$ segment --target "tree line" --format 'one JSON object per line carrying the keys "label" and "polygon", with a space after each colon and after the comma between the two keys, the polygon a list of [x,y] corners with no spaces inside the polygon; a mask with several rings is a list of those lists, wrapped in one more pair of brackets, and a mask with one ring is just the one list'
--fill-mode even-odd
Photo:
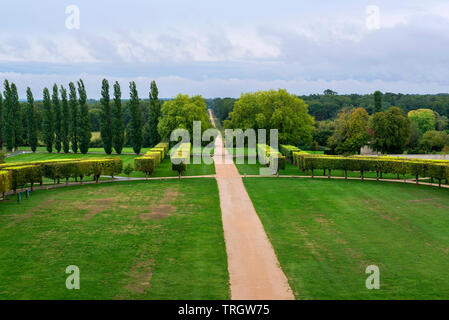
{"label": "tree line", "polygon": [[[25,103],[20,103],[16,85],[5,79],[3,93],[0,92],[0,151],[4,145],[9,152],[16,150],[21,146],[29,146],[34,153],[39,145],[43,144],[48,152],[81,153],[86,154],[92,144],[92,103],[88,103],[84,82],[81,78],[77,83],[70,82],[67,89],[63,86],[53,85],[51,92],[48,88],[44,88],[42,101],[35,102],[31,88],[27,88],[26,93],[27,99]],[[111,154],[114,150],[117,154],[121,154],[124,146],[131,146],[134,152],[138,154],[143,146],[155,146],[160,140],[158,125],[161,114],[161,103],[158,97],[158,89],[154,80],[150,83],[149,104],[144,115],[142,111],[142,103],[139,98],[135,82],[129,83],[130,97],[128,101],[123,101],[120,85],[117,81],[113,85],[113,98],[110,97],[110,84],[105,78],[102,82],[101,97],[99,103],[98,124],[101,140],[101,145],[107,154]]]}

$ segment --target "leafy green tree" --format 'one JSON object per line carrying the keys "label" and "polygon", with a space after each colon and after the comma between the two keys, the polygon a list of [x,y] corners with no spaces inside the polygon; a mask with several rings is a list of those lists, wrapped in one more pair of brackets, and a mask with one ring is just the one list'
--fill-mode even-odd
{"label": "leafy green tree", "polygon": [[130,90],[130,98],[129,107],[131,119],[130,122],[130,138],[131,144],[135,153],[139,155],[142,145],[142,112],[139,101],[138,94],[136,87],[135,81],[131,81],[129,86]]}
{"label": "leafy green tree", "polygon": [[202,131],[203,131],[211,127],[204,97],[199,96],[189,97],[188,95],[178,94],[173,100],[167,101],[163,104],[161,109],[162,115],[158,125],[158,132],[162,139],[168,141],[173,130],[180,128],[188,130],[192,138],[193,136],[193,121],[200,121]]}
{"label": "leafy green tree", "polygon": [[27,135],[27,141],[30,146],[33,153],[36,151],[38,141],[37,132],[36,116],[36,112],[34,104],[34,100],[32,92],[30,88],[28,86],[27,91],[27,107],[26,112],[27,132],[26,137]]}
{"label": "leafy green tree", "polygon": [[67,94],[67,90],[62,86],[61,85],[60,91],[61,97],[62,115],[61,132],[61,136],[63,152],[65,153],[69,153],[70,149],[70,110],[68,102]]}
{"label": "leafy green tree", "polygon": [[415,122],[410,122],[410,135],[409,140],[407,146],[410,149],[414,149],[418,147],[421,138],[421,134],[417,123]]}
{"label": "leafy green tree", "polygon": [[101,113],[100,130],[104,148],[106,154],[112,154],[112,144],[113,136],[112,129],[113,131],[112,124],[112,117],[110,104],[109,85],[108,81],[104,78],[102,82],[101,101],[100,99],[102,110],[101,108]]}
{"label": "leafy green tree", "polygon": [[69,97],[70,119],[70,124],[69,129],[70,133],[69,133],[72,149],[74,153],[78,153],[79,136],[78,138],[79,124],[79,109],[77,97],[76,88],[73,82],[69,82]]}
{"label": "leafy green tree", "polygon": [[328,139],[333,135],[335,128],[335,121],[329,120],[325,120],[323,121],[317,121],[315,124],[315,128],[313,137],[314,141],[318,143],[318,145],[325,146],[327,146]]}
{"label": "leafy green tree", "polygon": [[11,87],[8,80],[4,80],[4,100],[3,123],[2,127],[3,131],[3,135],[5,142],[7,151],[12,151],[14,147],[14,117],[12,103],[12,98]]}
{"label": "leafy green tree", "polygon": [[237,102],[235,102],[233,111],[229,115],[231,120],[224,122],[226,128],[239,128],[245,130],[250,128],[255,129],[279,129],[279,143],[299,146],[300,145],[309,145],[312,141],[312,136],[314,128],[314,119],[308,114],[308,107],[306,103],[295,95],[289,93],[285,90],[279,90],[261,91],[253,93],[248,93],[242,94]]}
{"label": "leafy green tree", "polygon": [[43,139],[47,150],[50,154],[53,150],[54,134],[54,125],[53,127],[54,119],[53,114],[51,106],[50,94],[48,89],[44,87],[43,94],[43,125],[42,123],[43,129]]}
{"label": "leafy green tree", "polygon": [[371,117],[369,125],[373,135],[372,137],[371,146],[374,150],[386,153],[400,154],[404,151],[405,147],[409,141],[410,133],[410,123],[408,119],[401,108],[397,107],[391,107],[385,112],[377,112]]}
{"label": "leafy green tree", "polygon": [[438,152],[442,150],[445,146],[449,146],[449,136],[446,132],[442,131],[431,130],[424,133],[420,142],[421,147],[428,152],[438,151],[436,152]]}
{"label": "leafy green tree", "polygon": [[413,110],[408,113],[408,117],[410,121],[415,122],[418,126],[421,134],[423,134],[428,131],[436,129],[435,128],[435,115],[433,111],[429,109],[419,109],[417,110]]}
{"label": "leafy green tree", "polygon": [[87,104],[87,96],[84,84],[81,79],[77,82],[78,86],[79,104],[80,108],[79,121],[78,132],[80,152],[86,154],[88,151],[91,138],[90,120],[88,107]]}
{"label": "leafy green tree", "polygon": [[152,81],[150,87],[150,95],[149,93],[150,102],[148,120],[144,127],[145,139],[145,145],[151,147],[155,146],[161,140],[157,129],[159,121],[161,114],[161,109],[160,102],[158,98],[158,89],[155,81]]}
{"label": "leafy green tree", "polygon": [[59,96],[58,88],[57,84],[54,84],[53,88],[52,97],[53,110],[54,122],[54,126],[55,138],[54,145],[57,152],[58,153],[61,151],[62,133],[61,134],[62,122],[62,116],[60,103]]}
{"label": "leafy green tree", "polygon": [[382,110],[382,93],[379,91],[375,91],[374,96],[374,113],[381,112]]}
{"label": "leafy green tree", "polygon": [[114,101],[112,113],[113,117],[113,140],[112,138],[114,148],[117,154],[121,154],[123,147],[125,138],[123,133],[125,132],[124,127],[123,115],[121,103],[121,91],[119,83],[116,81],[114,85]]}
{"label": "leafy green tree", "polygon": [[369,116],[366,110],[362,108],[351,109],[347,108],[341,111],[336,121],[336,128],[334,134],[329,139],[329,146],[337,153],[344,154],[349,153],[347,154],[359,153],[361,148],[368,143],[370,136],[368,132],[368,124]]}

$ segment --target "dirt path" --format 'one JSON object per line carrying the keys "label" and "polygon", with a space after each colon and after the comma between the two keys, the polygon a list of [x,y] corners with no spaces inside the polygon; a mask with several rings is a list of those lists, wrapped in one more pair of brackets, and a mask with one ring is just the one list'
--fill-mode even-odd
{"label": "dirt path", "polygon": [[261,300],[294,299],[286,277],[280,267],[277,258],[251,201],[244,186],[242,179],[231,158],[229,164],[225,163],[225,151],[222,140],[218,136],[216,140],[214,157],[219,194],[228,260],[228,268],[230,276],[231,296],[232,300]]}

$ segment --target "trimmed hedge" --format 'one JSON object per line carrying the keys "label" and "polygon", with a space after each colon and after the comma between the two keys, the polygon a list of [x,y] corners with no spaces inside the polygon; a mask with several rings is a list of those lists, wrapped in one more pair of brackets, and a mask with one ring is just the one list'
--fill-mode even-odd
{"label": "trimmed hedge", "polygon": [[164,160],[169,148],[169,144],[162,142],[157,145],[153,148],[146,152],[144,156],[135,158],[134,162],[136,171],[144,172],[147,177],[151,175],[161,162]]}
{"label": "trimmed hedge", "polygon": [[11,175],[9,171],[0,171],[0,193],[4,194],[6,192],[10,190],[11,186],[10,182],[11,180]]}
{"label": "trimmed hedge", "polygon": [[182,173],[186,171],[187,169],[187,165],[189,164],[190,160],[191,143],[182,143],[178,148],[171,151],[171,153],[170,158],[171,156],[172,169],[173,171],[177,171],[180,177]]}
{"label": "trimmed hedge", "polygon": [[293,153],[296,152],[302,152],[302,150],[294,146],[288,145],[283,145],[281,144],[279,149],[281,153],[291,161],[293,160]]}
{"label": "trimmed hedge", "polygon": [[303,171],[311,171],[313,177],[313,170],[318,169],[329,170],[329,178],[331,174],[331,170],[344,170],[347,178],[347,171],[354,171],[361,172],[362,180],[364,172],[376,172],[378,177],[384,173],[390,173],[404,176],[408,175],[412,175],[416,178],[416,183],[419,183],[419,177],[428,177],[438,180],[440,187],[442,179],[449,179],[449,161],[440,160],[414,159],[395,157],[379,157],[351,156],[345,157],[341,156],[321,155],[313,155],[301,153],[294,154],[296,165]]}
{"label": "trimmed hedge", "polygon": [[266,166],[269,166],[273,159],[277,157],[278,165],[278,169],[284,170],[285,169],[286,161],[286,157],[279,152],[279,151],[275,149],[271,149],[271,147],[265,144],[257,144],[257,150],[258,154],[263,156]]}
{"label": "trimmed hedge", "polygon": [[42,161],[23,163],[25,162],[4,164],[0,168],[0,192],[6,192],[10,190],[14,190],[27,184],[31,184],[31,189],[35,183],[42,183],[43,176],[58,181],[63,178],[73,178],[82,180],[84,176],[93,176],[97,183],[102,174],[114,176],[113,175],[122,173],[122,160],[119,158],[109,158],[107,159],[70,159]]}

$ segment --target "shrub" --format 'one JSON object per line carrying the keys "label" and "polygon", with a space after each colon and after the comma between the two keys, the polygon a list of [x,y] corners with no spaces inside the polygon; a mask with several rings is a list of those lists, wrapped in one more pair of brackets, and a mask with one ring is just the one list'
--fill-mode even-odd
{"label": "shrub", "polygon": [[187,166],[190,160],[190,156],[191,144],[189,143],[182,143],[179,147],[171,151],[171,156],[172,170],[178,172],[179,177],[181,177],[181,174],[187,170]]}
{"label": "shrub", "polygon": [[131,173],[135,170],[134,169],[131,165],[132,164],[127,163],[129,164],[124,168],[123,173],[127,175],[129,179]]}

